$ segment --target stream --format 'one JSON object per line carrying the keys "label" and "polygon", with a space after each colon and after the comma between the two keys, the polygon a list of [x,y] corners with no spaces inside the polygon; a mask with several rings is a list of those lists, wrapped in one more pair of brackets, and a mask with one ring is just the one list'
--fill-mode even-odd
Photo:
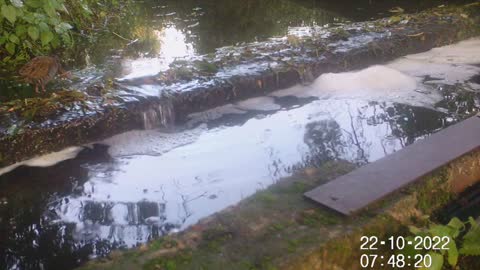
{"label": "stream", "polygon": [[[68,148],[63,151],[26,161],[0,170],[0,253],[4,259],[1,263],[3,269],[61,269],[72,268],[86,260],[107,255],[112,249],[133,247],[169,233],[181,231],[199,220],[236,203],[254,193],[298,171],[321,166],[325,161],[344,160],[360,165],[379,159],[477,112],[480,106],[480,87],[477,78],[480,73],[480,39],[473,39],[455,45],[434,49],[425,53],[403,57],[384,66],[375,66],[359,71],[337,74],[323,74],[309,85],[300,85],[274,92],[268,96],[253,98],[191,115],[185,124],[163,129],[155,128],[131,131],[88,145]],[[145,117],[151,122],[162,120],[146,113]]]}
{"label": "stream", "polygon": [[[222,210],[296,172],[321,165],[328,161],[344,160],[360,166],[383,157],[478,112],[480,105],[480,39],[476,38],[420,54],[406,56],[384,65],[340,74],[324,74],[309,84],[298,85],[269,94],[189,115],[187,123],[160,129],[156,123],[168,121],[168,114],[144,113],[144,130],[134,130],[86,145],[77,146],[0,169],[0,269],[72,269],[91,259],[106,256],[114,249],[132,248],[164,235],[181,231],[210,215]],[[165,69],[177,58],[213,52],[216,48],[288,34],[289,27],[323,25],[381,17],[387,14],[389,9],[399,4],[395,1],[367,12],[369,1],[359,1],[362,5],[343,12],[342,6],[323,5],[316,1],[289,1],[283,0],[261,1],[265,8],[254,8],[245,3],[239,8],[234,1],[190,1],[143,2],[149,7],[148,20],[158,27],[157,32],[163,50],[154,56],[146,54],[129,58],[114,50],[108,61],[95,59],[91,61],[114,66],[113,76],[118,79],[132,78],[155,74]],[[88,69],[78,72],[98,76]],[[222,23],[227,16],[232,24]],[[120,66],[110,61],[121,59]],[[268,7],[280,9],[267,13]],[[416,11],[413,7],[405,6],[405,10]],[[427,0],[422,8],[433,4]]]}

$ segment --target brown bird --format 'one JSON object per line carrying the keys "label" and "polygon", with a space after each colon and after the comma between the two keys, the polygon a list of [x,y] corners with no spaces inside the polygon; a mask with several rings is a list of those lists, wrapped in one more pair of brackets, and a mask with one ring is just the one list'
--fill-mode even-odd
{"label": "brown bird", "polygon": [[25,82],[35,85],[35,92],[38,93],[38,88],[40,85],[42,89],[45,93],[45,85],[50,81],[55,78],[57,74],[63,77],[70,77],[70,72],[65,71],[61,66],[60,59],[56,56],[39,56],[32,59],[27,63],[19,70],[19,74],[24,78]]}

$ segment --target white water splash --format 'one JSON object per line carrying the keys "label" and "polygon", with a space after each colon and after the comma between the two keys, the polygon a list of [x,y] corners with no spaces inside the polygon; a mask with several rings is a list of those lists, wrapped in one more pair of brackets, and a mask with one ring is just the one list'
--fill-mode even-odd
{"label": "white water splash", "polygon": [[175,114],[172,102],[166,102],[168,103],[161,104],[156,108],[152,108],[142,113],[142,117],[143,125],[144,129],[153,129],[159,127],[163,127],[167,128],[173,125],[175,121]]}

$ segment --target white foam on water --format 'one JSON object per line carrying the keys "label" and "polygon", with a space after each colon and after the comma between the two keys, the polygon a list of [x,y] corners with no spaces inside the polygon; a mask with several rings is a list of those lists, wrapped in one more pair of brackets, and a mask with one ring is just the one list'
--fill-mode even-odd
{"label": "white foam on water", "polygon": [[423,53],[416,54],[405,56],[404,58],[426,62],[430,63],[451,64],[453,63],[458,64],[476,64],[480,63],[480,38],[477,37],[446,46],[435,48]]}
{"label": "white foam on water", "polygon": [[308,91],[314,88],[310,85],[302,85],[298,84],[291,87],[284,89],[275,91],[269,94],[269,96],[278,97],[294,96],[297,97],[302,98],[311,97],[311,95]]}
{"label": "white foam on water", "polygon": [[393,93],[398,95],[405,92],[411,92],[417,89],[417,81],[413,78],[402,73],[394,69],[384,66],[373,66],[359,71],[342,73],[330,73],[324,74],[317,79],[316,79],[310,92],[311,93],[316,96],[329,95],[352,97],[361,97],[365,96],[372,97],[390,95]]}
{"label": "white foam on water", "polygon": [[[440,79],[434,81],[437,83],[453,84],[464,82],[473,76],[480,73],[480,67],[473,65],[480,63],[480,38],[475,38],[469,40],[460,42],[456,44],[432,49],[424,53],[409,55],[398,59],[388,64],[388,66],[415,77],[422,77],[428,75]],[[478,89],[478,85],[472,83],[471,86]]]}
{"label": "white foam on water", "polygon": [[187,121],[187,126],[192,126],[198,123],[203,123],[209,121],[218,119],[225,115],[230,114],[244,114],[247,112],[244,110],[242,110],[238,108],[232,104],[227,104],[222,106],[211,109],[201,112],[193,113],[187,116],[188,122]]}
{"label": "white foam on water", "polygon": [[323,74],[315,80],[312,84],[305,86],[298,85],[270,94],[277,97],[288,96],[295,96],[300,98],[309,97],[317,97],[323,99],[354,99],[374,101],[385,101],[401,103],[417,106],[423,106],[430,107],[435,103],[442,100],[442,96],[426,86],[420,84],[419,79],[415,78],[390,67],[385,66],[377,65],[358,71],[339,73],[329,73]]}
{"label": "white foam on water", "polygon": [[136,155],[145,155],[156,156],[169,151],[180,146],[195,142],[202,132],[203,133],[206,129],[206,125],[204,124],[193,129],[171,133],[166,133],[159,130],[134,130],[119,134],[98,143],[109,145],[108,153],[113,157],[129,156]]}
{"label": "white foam on water", "polygon": [[442,101],[442,96],[437,92],[420,83],[419,79],[407,75],[395,69],[385,66],[377,65],[358,71],[339,73],[326,73],[317,78],[312,84],[303,87],[295,86],[280,92],[276,96],[294,95],[298,97],[317,97],[323,99],[354,99],[374,101],[384,101],[402,103],[410,105],[430,107],[437,102]]}
{"label": "white foam on water", "polygon": [[59,163],[66,160],[75,158],[78,154],[78,153],[85,148],[82,147],[69,147],[57,152],[55,152],[31,159],[24,162],[24,165],[35,167],[49,167]]}
{"label": "white foam on water", "polygon": [[1,168],[0,171],[0,175],[6,174],[7,173],[13,170],[22,164],[17,163],[15,164],[13,164],[9,166]]}
{"label": "white foam on water", "polygon": [[411,76],[422,78],[427,75],[431,77],[435,78],[434,83],[441,83],[448,84],[463,83],[473,76],[480,73],[480,68],[472,65],[456,64],[429,63],[418,60],[406,58],[402,58],[389,64],[389,66]]}
{"label": "white foam on water", "polygon": [[274,99],[271,97],[267,97],[263,96],[265,97],[260,97],[252,98],[238,102],[235,104],[238,109],[245,110],[246,110],[269,111],[282,109],[281,108],[281,106],[275,103]]}
{"label": "white foam on water", "polygon": [[[309,85],[304,86],[298,85],[274,92],[269,96],[284,97],[282,96],[313,97],[339,99],[351,98],[378,101],[386,101],[418,106],[432,107],[432,105],[442,100],[442,96],[431,86],[429,82],[423,83],[424,77],[428,75],[439,79],[432,82],[449,84],[464,83],[473,76],[480,73],[480,67],[472,64],[480,64],[480,38],[475,38],[452,45],[436,48],[424,53],[408,55],[391,62],[384,66],[376,65],[358,71],[339,73],[327,73],[320,76]],[[474,89],[478,89],[478,84],[468,83]]]}
{"label": "white foam on water", "polygon": [[37,157],[24,161],[16,163],[6,167],[0,169],[0,175],[7,173],[22,165],[34,167],[48,167],[53,166],[63,161],[75,158],[81,150],[85,148],[76,146],[74,147],[69,147],[57,152],[53,152],[42,156]]}

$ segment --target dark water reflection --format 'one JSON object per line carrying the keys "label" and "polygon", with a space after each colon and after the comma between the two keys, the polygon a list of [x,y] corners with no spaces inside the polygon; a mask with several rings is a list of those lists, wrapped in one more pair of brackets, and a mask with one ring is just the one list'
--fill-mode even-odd
{"label": "dark water reflection", "polygon": [[175,60],[214,52],[216,48],[235,45],[241,43],[265,40],[270,37],[287,35],[289,26],[308,26],[323,25],[335,22],[343,22],[348,19],[338,13],[323,9],[312,0],[266,0],[258,1],[254,0],[240,1],[231,0],[223,1],[214,0],[202,1],[197,0],[175,1],[171,0],[161,1],[148,0],[137,3],[145,19],[146,26],[139,26],[147,33],[153,33],[153,43],[159,44],[157,50],[145,50],[142,46],[135,48],[135,44],[128,46],[141,52],[130,57],[125,54],[125,50],[118,51],[117,59],[122,59],[121,70],[116,69],[115,77],[128,78],[154,74],[166,69]]}
{"label": "dark water reflection", "polygon": [[[92,148],[85,148],[78,157],[47,168],[21,167],[0,177],[0,259],[0,269],[70,269],[92,257],[107,255],[112,249],[131,247],[173,231],[181,230],[202,218],[220,210],[296,171],[306,167],[319,166],[327,161],[341,159],[361,164],[375,160],[395,151],[452,123],[461,115],[440,112],[425,108],[385,102],[370,102],[355,100],[303,100],[292,97],[287,104],[284,99],[282,109],[274,111],[250,111],[240,114],[226,114],[213,121],[205,121],[194,128],[189,142],[156,155],[111,156],[108,149],[128,147],[120,144],[109,146],[97,144]],[[126,141],[137,147],[144,144],[150,149],[157,141],[126,133]],[[154,130],[148,131],[163,140],[166,135],[180,142],[189,131],[167,134]]]}

